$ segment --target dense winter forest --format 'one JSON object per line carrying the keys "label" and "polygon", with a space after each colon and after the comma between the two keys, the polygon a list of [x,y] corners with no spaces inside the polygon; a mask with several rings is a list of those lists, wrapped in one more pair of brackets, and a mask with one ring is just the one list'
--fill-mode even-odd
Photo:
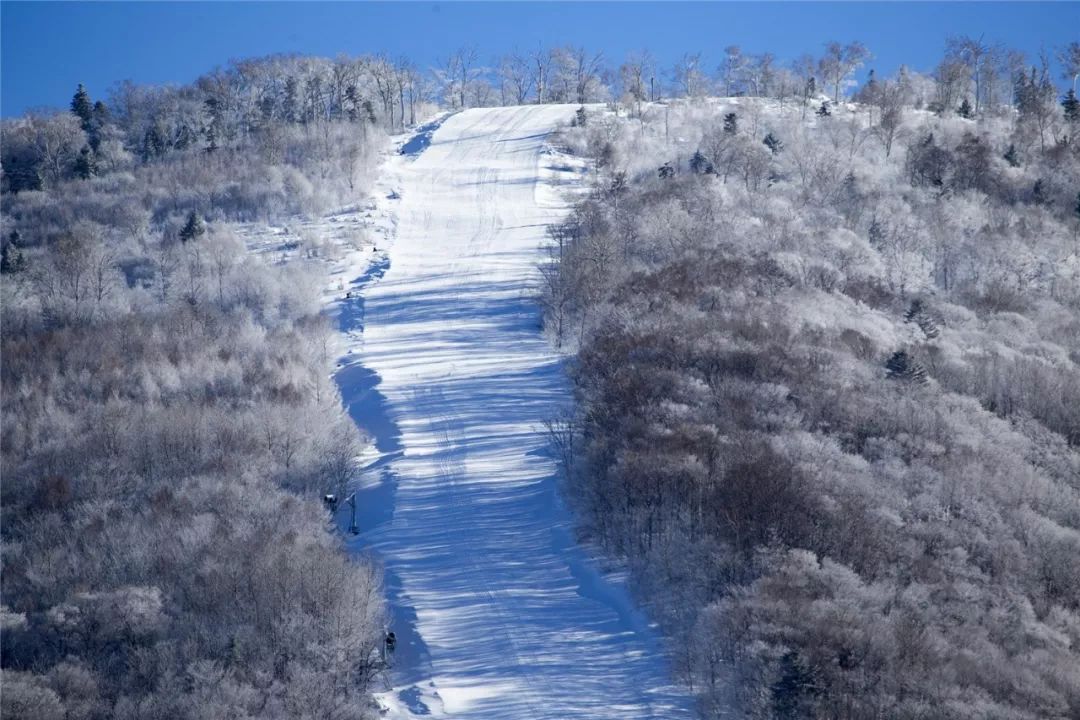
{"label": "dense winter forest", "polygon": [[3,121],[2,134],[2,602],[3,715],[28,718],[366,718],[386,616],[378,567],[346,555],[318,497],[350,484],[362,442],[330,380],[332,330],[319,312],[323,278],[307,264],[277,265],[246,250],[235,224],[317,216],[364,197],[386,139],[441,109],[540,102],[583,105],[557,142],[590,161],[591,193],[551,235],[551,263],[540,269],[548,330],[573,361],[578,411],[553,423],[584,532],[631,566],[641,600],[666,627],[679,676],[700,696],[703,715],[766,718],[1066,718],[1080,716],[1080,151],[1080,104],[1055,83],[1080,75],[1080,43],[1063,49],[1057,65],[966,37],[952,39],[934,73],[875,77],[863,46],[835,44],[789,64],[727,47],[715,71],[700,53],[661,69],[645,51],[616,67],[579,47],[545,49],[482,63],[476,48],[463,48],[432,70],[382,57],[277,57],[235,62],[180,88],[119,84],[97,101],[80,86],[67,109]]}
{"label": "dense winter forest", "polygon": [[[543,271],[548,326],[556,340],[577,353],[573,373],[581,406],[553,427],[569,467],[569,485],[590,535],[631,564],[642,598],[670,632],[678,670],[699,696],[706,717],[780,718],[1074,718],[1080,716],[1080,193],[1080,110],[1072,90],[1062,99],[1048,68],[968,38],[957,38],[932,77],[903,70],[895,78],[867,77],[849,102],[842,94],[867,55],[856,43],[774,73],[764,59],[729,53],[717,80],[697,73],[696,57],[679,67],[685,101],[653,106],[634,66],[622,113],[583,108],[561,139],[567,149],[593,160],[594,188],[566,223],[552,229],[551,261]],[[1065,51],[1070,86],[1080,68],[1080,46]]]}
{"label": "dense winter forest", "polygon": [[273,58],[239,64],[181,88],[119,85],[106,101],[94,101],[80,86],[68,111],[32,115],[3,124],[3,374],[3,715],[10,718],[363,717],[384,627],[381,576],[371,564],[346,558],[318,497],[349,483],[362,442],[329,378],[331,327],[319,313],[324,278],[306,266],[276,266],[247,252],[229,222],[316,214],[359,198],[369,185],[385,129],[401,119],[373,103],[369,62]]}

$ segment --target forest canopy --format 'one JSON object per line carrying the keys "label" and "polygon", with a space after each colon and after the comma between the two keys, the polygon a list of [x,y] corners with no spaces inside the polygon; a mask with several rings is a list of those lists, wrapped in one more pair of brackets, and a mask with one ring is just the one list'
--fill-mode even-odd
{"label": "forest canopy", "polygon": [[[733,53],[719,77],[699,75],[692,57],[680,67],[681,99],[660,106],[632,96],[616,109],[585,106],[559,139],[564,151],[589,161],[591,188],[565,223],[552,229],[541,291],[551,337],[573,355],[578,411],[552,425],[585,533],[630,565],[640,597],[667,629],[677,670],[697,694],[705,717],[774,718],[1071,718],[1080,714],[1080,147],[1080,117],[1072,91],[1060,96],[1045,64],[1031,67],[968,39],[953,39],[933,77],[905,70],[890,79],[872,75],[848,98],[842,86],[866,56],[860,45],[829,47],[822,59],[766,76],[760,58],[744,66]],[[707,97],[714,86],[739,97]]]}

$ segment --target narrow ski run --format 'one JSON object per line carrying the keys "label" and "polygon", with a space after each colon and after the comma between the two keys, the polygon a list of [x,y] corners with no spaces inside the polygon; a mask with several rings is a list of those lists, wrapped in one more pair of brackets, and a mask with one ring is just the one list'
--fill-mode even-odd
{"label": "narrow ski run", "polygon": [[546,228],[568,211],[556,182],[564,176],[545,149],[548,133],[573,116],[574,106],[530,106],[467,110],[425,130],[424,142],[410,143],[388,166],[396,229],[375,272],[358,284],[361,311],[341,314],[351,360],[336,376],[353,418],[374,433],[380,457],[367,468],[368,486],[360,495],[362,533],[356,545],[374,551],[386,567],[397,645],[389,690],[379,696],[391,717],[436,716],[497,719],[690,718],[690,700],[673,685],[655,632],[633,606],[620,579],[603,575],[573,537],[570,517],[556,494],[556,469],[543,424],[571,401],[558,357],[541,334],[539,311],[533,296]]}

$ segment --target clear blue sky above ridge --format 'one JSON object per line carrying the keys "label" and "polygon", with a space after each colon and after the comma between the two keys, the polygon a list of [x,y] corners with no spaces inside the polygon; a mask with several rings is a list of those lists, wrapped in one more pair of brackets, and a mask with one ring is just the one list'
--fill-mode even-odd
{"label": "clear blue sky above ridge", "polygon": [[903,64],[928,72],[940,58],[946,35],[964,33],[998,41],[1034,56],[1044,47],[1051,52],[1080,36],[1080,3],[929,3],[845,2],[838,3],[508,2],[336,2],[132,2],[6,2],[0,3],[0,108],[4,116],[17,115],[34,106],[66,106],[77,83],[83,82],[95,99],[105,97],[111,84],[128,78],[140,83],[186,83],[230,59],[292,52],[328,56],[380,52],[407,56],[422,67],[435,66],[439,58],[463,44],[476,45],[486,62],[511,49],[571,43],[602,51],[614,66],[631,50],[649,48],[665,69],[685,52],[701,52],[709,70],[718,65],[723,47],[736,44],[748,52],[770,51],[785,61],[805,52],[817,55],[828,40],[862,40],[876,57],[869,66],[887,75]]}

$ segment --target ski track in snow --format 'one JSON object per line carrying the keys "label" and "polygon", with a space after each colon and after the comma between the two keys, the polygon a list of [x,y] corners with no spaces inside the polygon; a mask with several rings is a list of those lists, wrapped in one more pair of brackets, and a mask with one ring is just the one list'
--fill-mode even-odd
{"label": "ski track in snow", "polygon": [[557,472],[543,424],[572,398],[559,358],[540,332],[540,313],[533,296],[546,228],[569,209],[558,184],[578,176],[547,153],[546,134],[573,115],[576,105],[470,109],[424,127],[422,139],[408,144],[385,164],[375,209],[387,229],[375,252],[352,252],[336,269],[360,297],[334,300],[345,349],[336,378],[351,417],[375,439],[359,494],[361,535],[351,544],[359,552],[373,552],[384,565],[397,647],[387,691],[377,696],[390,717],[445,717],[495,720],[691,718],[691,700],[671,682],[657,633],[633,606],[620,576],[603,572],[573,537],[571,518],[556,494]]}

